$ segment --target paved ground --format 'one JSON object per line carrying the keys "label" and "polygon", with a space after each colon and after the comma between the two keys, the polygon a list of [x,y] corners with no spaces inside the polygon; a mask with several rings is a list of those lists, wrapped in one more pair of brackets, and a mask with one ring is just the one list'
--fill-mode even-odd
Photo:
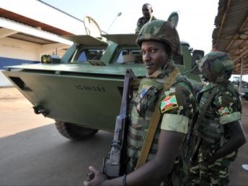
{"label": "paved ground", "polygon": [[[243,185],[246,186],[248,185],[248,171],[247,171],[242,168],[242,164],[248,164],[248,142],[245,144],[240,148],[238,156],[235,162],[232,163],[230,167],[230,178],[231,182],[230,185],[235,186]],[[242,99],[243,112],[242,113],[242,122],[244,130],[246,134],[247,142],[248,140],[248,101]]]}
{"label": "paved ground", "polygon": [[[87,141],[78,143],[73,143],[59,135],[53,124],[53,120],[42,116],[34,114],[31,104],[14,88],[0,88],[0,169],[0,186],[10,186],[14,185],[18,186],[45,185],[82,185],[83,178],[87,173],[87,166],[92,163],[99,168],[101,168],[103,155],[107,155],[109,149],[109,145],[112,139],[112,134],[101,131],[94,137]],[[234,163],[230,167],[231,186],[243,186],[248,185],[248,172],[241,167],[242,164],[248,164],[248,142],[240,150],[238,157]],[[248,135],[248,101],[243,100],[243,112],[242,119],[244,130]]]}
{"label": "paved ground", "polygon": [[103,157],[108,155],[110,148],[110,144],[112,140],[112,134],[104,131],[100,131],[93,137],[82,142],[74,142],[60,135],[57,130],[52,119],[45,118],[41,115],[35,115],[31,104],[14,88],[0,88],[0,173],[0,186],[82,186],[83,180],[87,178],[88,168],[89,165],[93,165],[101,170],[102,166]]}

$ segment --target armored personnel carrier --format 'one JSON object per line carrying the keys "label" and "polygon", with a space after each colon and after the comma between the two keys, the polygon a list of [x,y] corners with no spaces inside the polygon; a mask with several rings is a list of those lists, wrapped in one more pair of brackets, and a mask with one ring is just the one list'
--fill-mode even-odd
{"label": "armored personnel carrier", "polygon": [[[68,36],[63,36],[74,43],[61,58],[53,55],[45,55],[41,57],[41,62],[37,64],[33,64],[13,66],[6,66],[3,73],[32,104],[36,114],[40,114],[55,120],[55,124],[59,132],[64,136],[70,139],[78,140],[82,140],[93,135],[99,130],[103,130],[113,132],[116,118],[119,113],[120,107],[125,73],[127,69],[132,69],[136,77],[144,77],[146,72],[145,67],[143,66],[139,48],[135,43],[137,35],[133,34],[127,34],[101,35],[99,38],[89,34],[88,35]],[[181,42],[183,55],[175,58],[175,62],[181,71],[194,83],[199,83],[200,79],[197,71],[195,67],[195,61],[203,56],[204,52],[200,50],[193,50],[187,42]]]}

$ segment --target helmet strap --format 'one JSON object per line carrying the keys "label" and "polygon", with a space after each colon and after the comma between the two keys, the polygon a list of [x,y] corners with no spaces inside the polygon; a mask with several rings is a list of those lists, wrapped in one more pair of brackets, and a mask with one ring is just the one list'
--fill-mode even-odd
{"label": "helmet strap", "polygon": [[161,68],[164,69],[165,69],[173,65],[174,63],[173,64],[173,59],[171,58],[171,54],[167,60],[166,59],[165,65]]}

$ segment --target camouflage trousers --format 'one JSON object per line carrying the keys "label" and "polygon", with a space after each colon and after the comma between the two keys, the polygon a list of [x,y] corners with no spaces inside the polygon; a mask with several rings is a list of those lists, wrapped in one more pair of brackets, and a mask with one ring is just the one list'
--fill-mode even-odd
{"label": "camouflage trousers", "polygon": [[197,165],[191,167],[189,171],[189,175],[185,185],[188,186],[227,186],[229,182],[229,177],[228,168],[230,164],[236,157],[237,154],[238,153],[234,152],[223,158],[221,158],[217,160],[212,164],[210,164],[206,161],[202,161],[202,155],[203,154],[199,153]]}

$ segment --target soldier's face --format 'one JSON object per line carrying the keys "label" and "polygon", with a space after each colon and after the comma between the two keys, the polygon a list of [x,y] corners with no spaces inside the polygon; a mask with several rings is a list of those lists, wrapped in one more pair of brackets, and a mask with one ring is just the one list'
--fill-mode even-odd
{"label": "soldier's face", "polygon": [[168,55],[166,52],[163,44],[159,42],[153,41],[143,41],[141,45],[141,49],[142,57],[143,62],[147,70],[148,74],[149,75],[153,74],[156,71],[161,68],[165,66],[166,62],[168,59]]}
{"label": "soldier's face", "polygon": [[148,5],[146,5],[142,7],[142,10],[144,17],[149,18],[151,17],[152,11],[152,7]]}

